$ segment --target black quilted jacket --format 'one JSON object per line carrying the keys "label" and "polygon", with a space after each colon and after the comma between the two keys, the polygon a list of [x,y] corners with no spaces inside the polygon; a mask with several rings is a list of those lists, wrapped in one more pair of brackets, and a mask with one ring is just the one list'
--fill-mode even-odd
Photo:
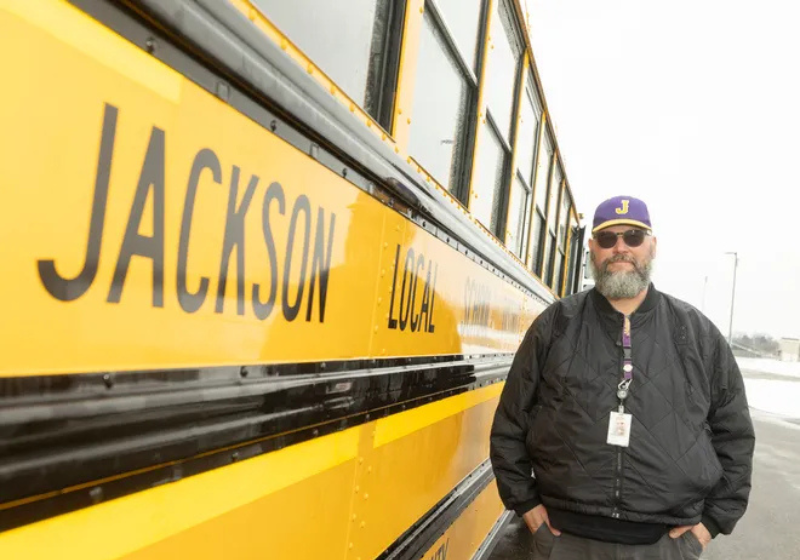
{"label": "black quilted jacket", "polygon": [[631,317],[632,335],[633,379],[625,409],[634,416],[628,449],[606,444],[610,412],[618,406],[616,391],[622,376],[622,317],[596,289],[560,300],[546,309],[532,324],[516,355],[500,400],[491,433],[491,459],[503,503],[521,515],[540,503],[548,507],[632,521],[687,525],[703,521],[712,533],[730,533],[748,505],[755,438],[740,371],[722,334],[708,319],[693,307],[651,287],[645,300]]}

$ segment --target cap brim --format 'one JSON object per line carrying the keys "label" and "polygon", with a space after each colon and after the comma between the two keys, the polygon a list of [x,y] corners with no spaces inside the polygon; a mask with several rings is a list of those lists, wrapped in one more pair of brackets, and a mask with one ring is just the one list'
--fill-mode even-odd
{"label": "cap brim", "polygon": [[626,219],[618,219],[616,220],[610,220],[603,223],[596,227],[592,230],[592,234],[593,234],[600,230],[610,227],[618,225],[631,225],[635,226],[651,231],[652,227],[642,222],[634,220]]}

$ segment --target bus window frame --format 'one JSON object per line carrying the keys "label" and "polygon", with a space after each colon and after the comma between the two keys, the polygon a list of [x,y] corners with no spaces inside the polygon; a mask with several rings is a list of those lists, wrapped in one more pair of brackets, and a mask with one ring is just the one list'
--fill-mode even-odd
{"label": "bus window frame", "polygon": [[[480,84],[478,90],[478,99],[472,146],[471,174],[465,198],[465,205],[472,214],[474,206],[473,201],[478,195],[476,191],[476,181],[479,159],[481,124],[488,124],[492,132],[499,140],[504,152],[503,170],[495,228],[478,220],[484,228],[504,244],[511,185],[514,175],[512,163],[518,130],[518,119],[520,100],[520,85],[524,85],[523,77],[526,66],[525,60],[529,57],[523,32],[525,28],[519,19],[513,0],[487,0],[485,6],[482,51],[480,55]],[[512,98],[511,125],[507,140],[506,135],[502,133],[488,105],[487,69],[488,65],[488,54],[491,49],[490,41],[496,25],[503,26],[501,10],[505,10],[512,24],[513,39],[517,41],[518,54],[514,79],[514,94]],[[515,253],[507,248],[511,254]]]}
{"label": "bus window frame", "polygon": [[[418,18],[418,23],[415,27],[415,40],[416,57],[410,71],[414,78],[404,83],[402,76],[404,63],[401,56],[401,78],[398,82],[398,98],[403,87],[409,90],[406,94],[407,119],[397,119],[397,128],[404,127],[403,131],[395,129],[396,135],[402,135],[406,152],[419,169],[432,178],[448,193],[466,207],[473,168],[473,163],[477,114],[480,97],[480,78],[483,71],[487,33],[487,21],[491,0],[481,0],[475,61],[475,69],[470,66],[458,44],[441,10],[434,0],[421,0],[422,6],[417,14],[407,16]],[[464,118],[465,125],[460,150],[452,156],[458,163],[452,178],[452,187],[439,182],[410,150],[411,127],[413,126],[413,99],[416,86],[419,50],[425,13],[429,13],[433,24],[444,40],[450,56],[455,60],[467,85],[468,97]],[[405,35],[410,31],[407,25],[402,42],[409,41]],[[412,0],[407,0],[407,14],[410,10]]]}
{"label": "bus window frame", "polygon": [[406,18],[412,0],[387,0],[392,3],[387,9],[388,14],[387,29],[383,42],[386,52],[379,71],[379,76],[372,91],[378,98],[375,107],[375,114],[371,113],[363,103],[355,99],[339,85],[338,81],[330,74],[294,39],[280,26],[270,18],[264,9],[253,0],[244,0],[245,4],[267,21],[269,25],[293,47],[301,57],[309,61],[313,68],[313,72],[324,77],[326,81],[330,82],[340,95],[355,105],[364,116],[372,121],[376,127],[394,138],[394,131],[396,124],[396,110],[399,100],[397,93],[399,89],[403,51],[405,47]]}
{"label": "bus window frame", "polygon": [[[514,121],[514,142],[511,165],[511,181],[509,187],[508,201],[505,211],[505,235],[503,240],[508,249],[518,257],[527,268],[531,255],[531,232],[534,223],[535,201],[535,180],[538,169],[538,157],[544,119],[544,112],[541,101],[541,96],[538,88],[529,55],[526,50],[523,59],[522,74],[519,80],[516,105],[516,113]],[[523,106],[529,85],[533,95],[532,102],[536,132],[533,139],[533,151],[530,177],[526,177],[519,168],[520,132],[520,121],[522,116]],[[522,230],[522,237],[515,241],[520,244],[519,254],[509,244],[512,233],[508,228],[512,204],[513,184],[515,178],[519,178],[529,197],[529,206],[523,218]]]}

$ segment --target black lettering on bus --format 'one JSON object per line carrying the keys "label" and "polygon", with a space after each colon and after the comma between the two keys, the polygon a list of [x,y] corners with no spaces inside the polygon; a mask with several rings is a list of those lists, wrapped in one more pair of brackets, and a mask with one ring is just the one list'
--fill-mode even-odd
{"label": "black lettering on bus", "polygon": [[420,326],[419,322],[420,314],[414,314],[416,292],[420,274],[420,268],[424,266],[424,257],[421,253],[417,258],[416,268],[414,274],[414,280],[409,307],[411,310],[411,331],[416,333]]}
{"label": "black lettering on bus", "polygon": [[398,243],[396,250],[394,265],[394,270],[392,286],[391,290],[390,307],[388,325],[388,329],[396,329],[398,321],[394,316],[394,305],[397,281],[397,277],[399,265],[399,258],[401,246]]}
{"label": "black lettering on bus", "polygon": [[318,215],[314,251],[312,258],[312,267],[310,281],[308,305],[306,317],[306,321],[310,323],[313,310],[314,297],[317,275],[319,275],[319,297],[320,301],[319,322],[324,322],[325,309],[334,233],[336,215],[331,213],[327,245],[325,249],[324,236],[324,211],[321,206],[318,211]]}
{"label": "black lettering on bus", "polygon": [[[295,203],[290,222],[285,261],[282,304],[284,316],[290,323],[297,317],[302,301],[307,270],[311,219],[309,198],[305,195],[300,195]],[[297,223],[300,212],[305,213],[305,224],[302,251],[300,273],[296,298],[294,302],[290,304],[289,284]]]}
{"label": "black lettering on bus", "polygon": [[[163,307],[165,202],[165,132],[157,127],[153,127],[122,243],[107,299],[108,303],[119,303],[132,257],[138,255],[152,260],[152,306]],[[153,236],[144,236],[139,233],[145,207],[151,191],[153,198]]]}
{"label": "black lettering on bus", "polygon": [[431,287],[431,275],[433,263],[430,259],[428,263],[427,275],[423,294],[420,312],[419,327],[425,332],[430,332],[429,329],[428,322],[430,301]]}
{"label": "black lettering on bus", "polygon": [[235,248],[237,254],[236,264],[237,292],[237,315],[244,315],[245,309],[245,250],[244,221],[259,181],[259,176],[252,175],[241,201],[237,207],[240,168],[233,165],[227,209],[225,231],[218,280],[218,286],[215,309],[215,313],[222,313],[224,309],[225,294],[231,255]]}
{"label": "black lettering on bus", "polygon": [[118,114],[118,109],[113,105],[105,104],[92,205],[88,238],[83,267],[78,275],[73,278],[65,278],[58,273],[53,259],[41,260],[37,261],[39,277],[46,290],[55,298],[61,301],[72,301],[84,295],[94,282],[98,269],[98,265],[101,248],[108,193]]}
{"label": "black lettering on bus", "polygon": [[404,332],[408,323],[410,308],[410,302],[408,302],[406,295],[406,286],[409,273],[412,276],[411,281],[408,282],[409,286],[409,293],[412,291],[411,282],[413,282],[413,268],[415,261],[415,253],[413,248],[409,248],[406,256],[404,273],[402,287],[400,297],[399,320],[400,330]]}
{"label": "black lettering on bus", "polygon": [[435,304],[435,293],[436,281],[438,273],[438,263],[435,263],[434,273],[433,278],[433,282],[430,289],[430,308],[427,328],[427,332],[431,333],[435,332],[434,316]]}
{"label": "black lettering on bus", "polygon": [[212,173],[213,181],[220,185],[222,181],[221,164],[216,154],[210,149],[204,147],[195,156],[191,170],[185,197],[179,242],[177,273],[177,290],[179,302],[183,310],[189,313],[193,313],[200,309],[206,299],[210,281],[208,277],[200,277],[200,288],[195,292],[189,292],[186,281],[189,243],[192,220],[197,190],[201,173],[205,169],[209,169]]}
{"label": "black lettering on bus", "polygon": [[270,265],[270,286],[269,297],[266,302],[262,302],[260,298],[261,285],[257,284],[253,285],[252,299],[254,312],[257,318],[264,320],[270,316],[275,304],[278,287],[278,268],[276,247],[270,221],[270,211],[272,200],[277,201],[279,215],[285,215],[285,196],[282,186],[277,182],[273,182],[266,191],[262,208],[262,228]]}

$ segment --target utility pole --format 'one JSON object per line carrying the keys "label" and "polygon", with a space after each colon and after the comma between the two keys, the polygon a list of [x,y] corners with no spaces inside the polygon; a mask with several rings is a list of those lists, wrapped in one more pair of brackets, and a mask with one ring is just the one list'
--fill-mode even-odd
{"label": "utility pole", "polygon": [[728,252],[725,254],[732,254],[734,257],[733,283],[731,297],[730,313],[729,332],[728,340],[729,344],[732,344],[732,332],[734,312],[735,295],[736,283],[736,277],[738,265],[738,252]]}

